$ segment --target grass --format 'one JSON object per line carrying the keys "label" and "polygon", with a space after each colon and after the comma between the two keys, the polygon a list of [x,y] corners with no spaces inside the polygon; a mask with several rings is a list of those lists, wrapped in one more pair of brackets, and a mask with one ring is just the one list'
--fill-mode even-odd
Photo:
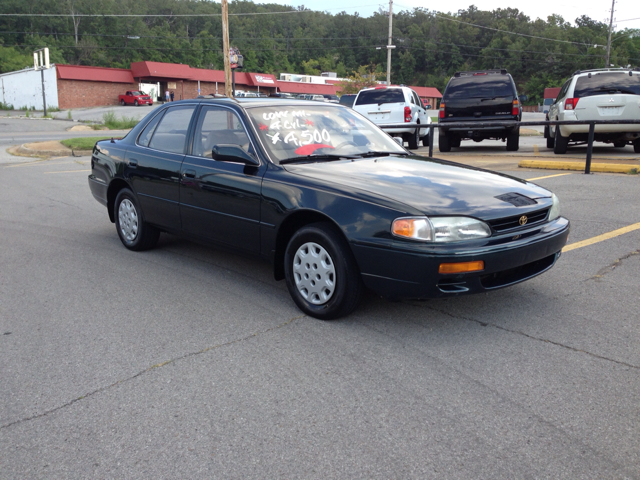
{"label": "grass", "polygon": [[8,104],[1,102],[0,103],[0,110],[14,110],[14,108],[12,104]]}
{"label": "grass", "polygon": [[61,142],[62,144],[74,150],[92,150],[96,142],[100,140],[110,139],[112,137],[79,137],[63,140]]}
{"label": "grass", "polygon": [[133,128],[139,121],[139,119],[133,117],[129,117],[123,116],[118,120],[114,112],[110,111],[103,114],[103,122],[106,127],[113,130],[114,129],[118,130],[127,129]]}

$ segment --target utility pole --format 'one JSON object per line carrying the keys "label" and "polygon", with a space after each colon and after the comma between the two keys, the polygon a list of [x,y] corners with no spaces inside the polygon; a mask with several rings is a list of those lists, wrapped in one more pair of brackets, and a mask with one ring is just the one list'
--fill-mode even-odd
{"label": "utility pole", "polygon": [[227,0],[222,0],[222,22],[223,44],[224,61],[225,81],[225,95],[230,98],[233,98],[232,80],[232,76],[230,64],[229,28],[228,19],[228,4]]}
{"label": "utility pole", "polygon": [[389,0],[389,28],[387,48],[387,74],[386,78],[387,86],[390,86],[391,64],[392,35],[392,19],[393,13],[392,8],[393,4],[393,0]]}
{"label": "utility pole", "polygon": [[610,58],[611,42],[613,22],[615,7],[615,0],[612,0],[611,14],[610,19],[608,38],[606,58],[605,64],[605,68],[609,68],[610,64]]}

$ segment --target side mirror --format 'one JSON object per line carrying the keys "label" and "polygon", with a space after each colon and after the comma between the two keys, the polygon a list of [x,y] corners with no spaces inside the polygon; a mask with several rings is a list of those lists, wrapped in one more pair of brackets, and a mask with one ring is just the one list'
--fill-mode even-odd
{"label": "side mirror", "polygon": [[518,98],[519,102],[522,103],[528,101],[528,96],[526,95],[520,95]]}
{"label": "side mirror", "polygon": [[404,142],[403,138],[401,137],[396,137],[398,136],[392,138],[401,146],[403,146]]}
{"label": "side mirror", "polygon": [[257,160],[238,145],[234,144],[217,144],[212,149],[212,158],[217,161],[223,161],[243,164],[253,166],[259,166],[260,164]]}

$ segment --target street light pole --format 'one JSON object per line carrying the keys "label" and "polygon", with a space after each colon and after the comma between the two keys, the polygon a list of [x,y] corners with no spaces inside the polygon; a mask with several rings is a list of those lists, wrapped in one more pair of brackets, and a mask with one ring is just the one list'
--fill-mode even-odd
{"label": "street light pole", "polygon": [[225,77],[225,93],[228,98],[232,98],[234,93],[232,89],[232,76],[230,64],[229,32],[228,23],[228,5],[227,0],[222,0],[222,22],[223,44],[224,65]]}
{"label": "street light pole", "polygon": [[387,48],[387,71],[386,82],[388,87],[390,85],[391,65],[391,60],[392,38],[392,19],[393,13],[392,8],[393,4],[393,0],[389,0],[389,28]]}
{"label": "street light pole", "polygon": [[610,19],[608,38],[606,58],[605,64],[605,68],[609,68],[610,64],[610,59],[611,41],[612,33],[613,21],[615,6],[615,0],[612,0],[611,14]]}

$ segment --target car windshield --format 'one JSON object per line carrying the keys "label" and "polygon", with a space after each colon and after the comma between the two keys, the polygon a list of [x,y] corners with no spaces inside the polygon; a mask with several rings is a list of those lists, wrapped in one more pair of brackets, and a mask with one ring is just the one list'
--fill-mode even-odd
{"label": "car windshield", "polygon": [[495,98],[515,95],[509,78],[505,75],[474,75],[472,76],[454,77],[448,85],[445,91],[445,98],[442,100],[446,103],[447,99],[466,98]]}
{"label": "car windshield", "polygon": [[139,91],[133,91],[131,92],[133,96],[137,96],[144,95],[144,93]]}
{"label": "car windshield", "polygon": [[392,103],[403,103],[405,100],[404,95],[401,89],[393,89],[381,88],[383,89],[364,90],[359,93],[355,105],[383,104]]}
{"label": "car windshield", "polygon": [[623,93],[640,95],[640,74],[634,72],[631,76],[628,72],[603,72],[593,74],[590,76],[582,76],[577,79],[574,91],[574,97],[578,98],[597,95],[616,93]]}
{"label": "car windshield", "polygon": [[347,158],[361,156],[371,152],[406,155],[407,151],[389,136],[369,121],[352,110],[334,104],[326,103],[317,105],[281,105],[270,107],[252,107],[247,109],[250,118],[271,159],[276,163],[280,161],[313,158],[321,159],[330,157],[343,156]]}

